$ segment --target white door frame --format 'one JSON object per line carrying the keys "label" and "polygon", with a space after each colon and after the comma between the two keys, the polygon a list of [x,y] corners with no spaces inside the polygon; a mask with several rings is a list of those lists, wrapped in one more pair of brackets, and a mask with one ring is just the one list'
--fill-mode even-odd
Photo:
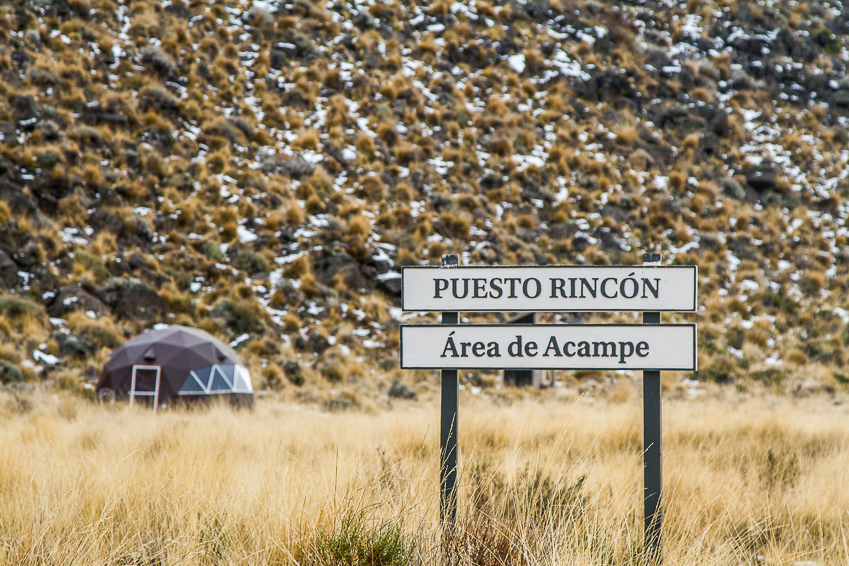
{"label": "white door frame", "polygon": [[[132,370],[132,375],[129,402],[131,406],[134,404],[134,399],[136,396],[143,397],[153,397],[153,412],[157,412],[158,400],[158,395],[160,386],[161,372],[161,366],[155,365],[133,365]],[[147,391],[136,391],[136,378],[137,370],[156,370],[156,377],[155,388],[153,392]]]}

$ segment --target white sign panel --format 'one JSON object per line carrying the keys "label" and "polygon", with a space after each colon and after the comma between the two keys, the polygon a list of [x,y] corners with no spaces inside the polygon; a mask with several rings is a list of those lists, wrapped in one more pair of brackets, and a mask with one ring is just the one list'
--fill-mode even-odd
{"label": "white sign panel", "polygon": [[516,311],[695,311],[697,303],[697,266],[523,266],[427,267],[405,267],[402,271],[402,308],[409,311],[471,311],[475,312]]}
{"label": "white sign panel", "polygon": [[696,370],[696,324],[634,325],[518,325],[410,325],[401,327],[401,369],[563,369]]}

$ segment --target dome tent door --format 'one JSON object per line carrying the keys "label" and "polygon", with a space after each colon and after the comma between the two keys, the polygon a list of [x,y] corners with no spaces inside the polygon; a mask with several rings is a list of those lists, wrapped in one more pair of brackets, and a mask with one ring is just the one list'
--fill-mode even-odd
{"label": "dome tent door", "polygon": [[147,398],[151,398],[153,411],[156,412],[158,405],[161,374],[161,366],[151,365],[133,365],[132,372],[131,388],[129,394],[129,402],[132,406],[136,397]]}

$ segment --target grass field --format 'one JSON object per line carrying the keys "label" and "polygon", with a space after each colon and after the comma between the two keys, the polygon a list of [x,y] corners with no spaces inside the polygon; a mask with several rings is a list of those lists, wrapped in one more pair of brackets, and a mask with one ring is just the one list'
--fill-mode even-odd
{"label": "grass field", "polygon": [[[438,526],[438,407],[423,402],[374,413],[323,413],[317,409],[264,399],[252,412],[219,407],[192,412],[170,411],[156,415],[122,406],[102,408],[72,397],[36,396],[25,404],[4,393],[0,414],[0,563],[52,565],[373,564],[439,564],[441,548]],[[664,408],[664,464],[666,495],[666,564],[847,564],[849,560],[849,410],[820,398],[727,400],[666,400]],[[459,525],[447,548],[463,564],[640,564],[642,531],[641,473],[642,417],[638,396],[618,402],[527,400],[500,407],[473,397],[461,398],[461,492]]]}

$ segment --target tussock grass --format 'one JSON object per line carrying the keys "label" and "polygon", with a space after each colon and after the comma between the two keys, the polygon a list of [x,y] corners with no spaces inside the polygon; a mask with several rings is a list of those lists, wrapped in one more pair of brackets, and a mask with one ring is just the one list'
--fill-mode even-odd
{"label": "tussock grass", "polygon": [[[266,399],[251,413],[218,406],[198,411],[170,411],[154,415],[137,408],[93,406],[73,397],[35,396],[26,405],[5,393],[0,403],[0,538],[0,563],[16,564],[438,564],[443,551],[455,556],[458,564],[641,564],[641,410],[636,398],[623,404],[524,401],[499,408],[470,397],[461,403],[460,512],[456,528],[443,543],[438,527],[438,409],[433,405],[408,406],[404,411],[327,413]],[[817,400],[666,401],[664,418],[667,564],[754,564],[757,555],[772,565],[804,560],[827,564],[846,563],[849,498],[842,479],[849,464],[849,433],[845,428],[846,408]]]}

